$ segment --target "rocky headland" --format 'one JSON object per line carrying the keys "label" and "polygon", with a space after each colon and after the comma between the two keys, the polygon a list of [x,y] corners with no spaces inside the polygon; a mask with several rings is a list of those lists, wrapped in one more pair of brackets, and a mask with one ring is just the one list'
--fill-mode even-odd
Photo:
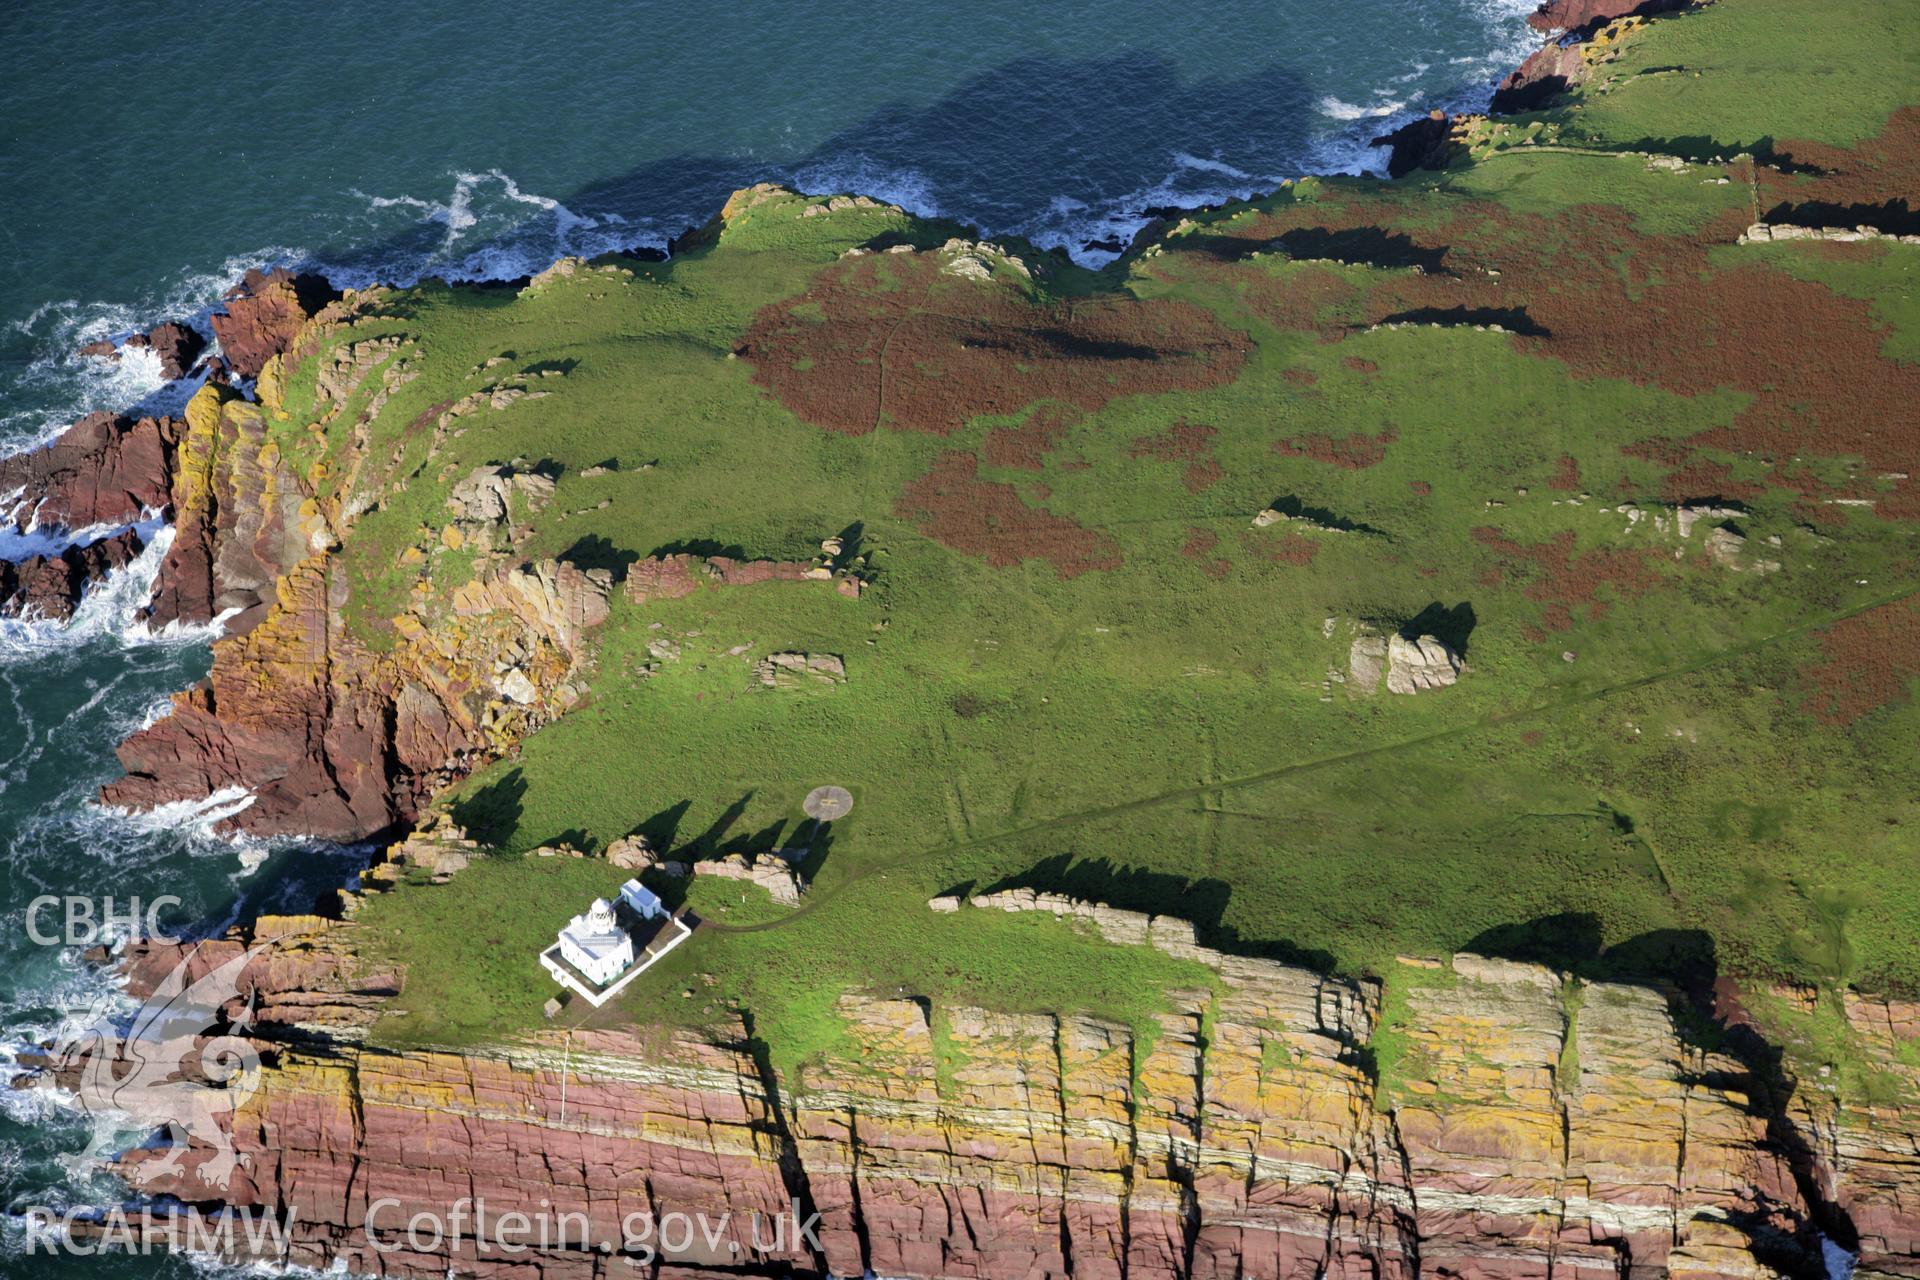
{"label": "rocky headland", "polygon": [[[1012,1015],[880,994],[843,996],[844,1043],[791,1075],[775,1070],[747,1012],[721,1028],[551,1031],[484,1048],[397,1050],[366,1039],[384,1004],[405,998],[403,974],[358,956],[354,922],[277,916],[193,951],[147,944],[125,959],[133,993],[145,994],[180,962],[195,976],[258,949],[241,976],[266,1071],[230,1129],[242,1169],[219,1195],[235,1209],[289,1219],[292,1263],[381,1275],[591,1277],[650,1270],[654,1274],[1133,1277],[1691,1277],[1707,1280],[1822,1274],[1821,1232],[1860,1250],[1860,1276],[1920,1275],[1920,1108],[1843,1109],[1821,1080],[1793,1080],[1757,1039],[1699,1043],[1696,1013],[1679,990],[1580,980],[1538,965],[1473,956],[1406,960],[1387,987],[1204,948],[1189,924],[1023,890],[935,907],[1057,914],[1118,945],[1151,947],[1210,969],[1213,985],[1172,993],[1152,1033],[1086,1016]],[[402,1228],[417,1213],[442,1217],[460,1200],[591,1225],[564,1245],[505,1253],[481,1225],[416,1249]],[[202,1150],[129,1152],[119,1167],[135,1189],[192,1203],[205,1199]],[[1913,1004],[1851,996],[1841,1011],[1885,1070],[1916,1082],[1895,1047],[1920,1014]],[[702,1214],[718,1234],[654,1261],[635,1223]],[[814,1232],[775,1243],[771,1223],[796,1211]]]}
{"label": "rocky headland", "polygon": [[[211,1150],[127,1152],[116,1166],[139,1194],[289,1219],[294,1264],[380,1275],[560,1280],[627,1274],[642,1252],[621,1242],[629,1215],[703,1214],[721,1234],[646,1265],[656,1274],[1022,1278],[1675,1276],[1710,1280],[1821,1275],[1823,1238],[1858,1252],[1861,1276],[1920,1276],[1920,1106],[1843,1100],[1836,1083],[1790,1064],[1742,1005],[1743,995],[1802,1004],[1846,1030],[1895,1099],[1920,1094],[1920,1004],[1726,979],[1715,992],[1579,977],[1552,967],[1467,953],[1407,958],[1384,979],[1340,976],[1202,946],[1193,924],[1030,891],[935,899],[934,911],[1042,912],[1113,945],[1147,947],[1206,969],[1208,984],[1170,994],[1151,1029],[1071,1013],[1011,1014],[872,990],[840,997],[841,1045],[783,1071],[744,1007],[718,1027],[555,1029],[459,1048],[395,1045],[370,1032],[406,995],[406,967],[375,955],[353,915],[265,917],[194,949],[142,943],[120,958],[133,996],[148,996],[177,964],[201,974],[253,950],[231,1018],[262,1056],[260,1087],[228,1126],[243,1170],[216,1192],[201,1177]],[[404,834],[447,789],[583,702],[612,609],[768,582],[859,599],[864,581],[832,552],[814,562],[668,550],[620,566],[525,554],[518,516],[553,502],[554,480],[522,457],[451,477],[439,551],[472,559],[458,582],[421,585],[378,635],[355,624],[342,548],[379,497],[326,479],[381,469],[365,425],[411,377],[403,338],[332,342],[386,299],[284,271],[249,275],[211,322],[224,362],[175,419],[90,415],[45,449],[0,462],[14,529],[108,530],[88,543],[0,567],[0,609],[57,620],[146,545],[137,526],[164,515],[173,530],[146,620],[150,626],[223,624],[209,677],[119,748],[125,774],[101,798],[130,810],[244,793],[228,829],[353,841]],[[1579,84],[1617,26],[1677,7],[1657,0],[1554,0],[1534,20],[1552,39],[1500,86],[1500,109],[1529,108]],[[480,1224],[418,1248],[403,1224],[465,1198],[505,1212],[582,1217],[592,1238],[500,1257]],[[1435,636],[1416,633],[1355,653],[1392,692],[1441,691],[1468,668]],[[504,375],[419,417],[409,431],[437,443],[545,392]],[[284,407],[304,363],[315,425],[346,440],[322,469],[291,463]],[[1445,162],[1467,127],[1441,114],[1391,134],[1394,173]],[[176,377],[200,355],[197,333],[141,334]],[[792,1212],[815,1230],[770,1246],[753,1225]],[[991,281],[1004,264],[981,256],[966,278]],[[993,488],[957,467],[948,485]]]}

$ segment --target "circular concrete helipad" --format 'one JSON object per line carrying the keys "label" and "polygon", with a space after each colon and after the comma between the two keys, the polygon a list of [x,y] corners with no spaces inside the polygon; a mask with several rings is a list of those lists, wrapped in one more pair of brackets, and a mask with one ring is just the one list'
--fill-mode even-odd
{"label": "circular concrete helipad", "polygon": [[803,802],[803,811],[810,817],[823,822],[833,821],[845,817],[853,807],[853,798],[848,790],[842,787],[829,785],[816,788],[807,795]]}

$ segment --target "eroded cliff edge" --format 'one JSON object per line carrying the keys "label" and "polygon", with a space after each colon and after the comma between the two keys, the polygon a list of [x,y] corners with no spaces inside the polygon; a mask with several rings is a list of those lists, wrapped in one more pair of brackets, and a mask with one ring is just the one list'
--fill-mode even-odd
{"label": "eroded cliff edge", "polygon": [[[725,1233],[657,1263],[659,1275],[715,1266],[745,1274],[876,1274],[901,1277],[1568,1276],[1746,1277],[1821,1273],[1817,1231],[1853,1232],[1863,1275],[1920,1275],[1920,1222],[1915,1196],[1920,1107],[1846,1107],[1822,1081],[1793,1081],[1755,1045],[1702,1048],[1679,992],[1573,980],[1540,966],[1468,955],[1407,966],[1383,987],[1201,948],[1185,923],[1017,891],[976,900],[969,909],[1057,912],[1115,943],[1156,947],[1217,974],[1212,987],[1168,994],[1166,1011],[1146,1031],[1089,1017],[1003,1014],[895,996],[848,994],[837,1005],[845,1039],[788,1077],[777,1072],[747,1013],[714,1030],[555,1030],[483,1049],[394,1051],[362,1035],[401,984],[392,970],[355,957],[355,925],[309,917],[263,919],[254,935],[202,946],[188,961],[196,974],[265,944],[247,967],[265,1070],[259,1091],[232,1120],[233,1149],[247,1164],[223,1195],[235,1208],[290,1218],[294,1263],[374,1274],[593,1277],[653,1269],[640,1242],[502,1254],[484,1227],[415,1250],[403,1225],[471,1197],[501,1213],[584,1214],[594,1243],[623,1241],[630,1215],[703,1215]],[[1920,1007],[1850,996],[1843,1012],[1882,1069],[1920,1086],[1894,1048]],[[136,1189],[196,1202],[204,1150],[131,1152],[120,1166]],[[130,959],[136,991],[181,960],[178,949],[155,945]],[[770,1223],[796,1206],[817,1232],[773,1250]]]}
{"label": "eroded cliff edge", "polygon": [[[627,1212],[771,1213],[797,1201],[823,1217],[819,1254],[699,1256],[688,1265],[895,1275],[1638,1274],[1751,1275],[1816,1268],[1815,1228],[1860,1245],[1867,1269],[1913,1275],[1916,1167],[1913,1108],[1788,1075],[1763,1043],[1705,1044],[1685,999],[1618,983],[1577,984],[1543,968],[1467,958],[1393,975],[1385,987],[1208,953],[1219,984],[1176,996],[1152,1028],[1066,1016],[1011,1016],[893,996],[847,996],[845,1043],[795,1072],[777,1072],[745,1009],[716,1031],[554,1033],[457,1053],[370,1044],[359,1035],[403,989],[403,975],[358,958],[353,924],[271,920],[231,945],[274,939],[248,986],[261,994],[265,1087],[240,1118],[235,1141],[253,1160],[235,1205],[295,1215],[302,1261],[405,1274],[443,1274],[453,1257],[362,1239],[369,1206],[444,1214],[463,1196],[516,1208],[576,1206],[614,1237]],[[473,365],[470,388],[407,420],[405,441],[372,449],[369,427],[418,369],[407,334],[346,332],[382,308],[379,291],[335,299],[263,277],[251,321],[220,335],[261,403],[212,388],[177,422],[94,421],[17,481],[68,494],[66,523],[123,522],[165,504],[178,518],[154,620],[231,618],[209,682],[127,746],[128,777],[107,798],[140,807],[241,788],[255,797],[232,826],[356,837],[407,823],[434,793],[576,703],[611,584],[579,564],[520,555],[527,515],[553,493],[537,466],[504,460],[465,477],[420,554],[446,565],[484,543],[471,575],[423,583],[394,614],[392,636],[354,629],[339,547],[369,507],[394,498],[466,428],[541,395],[559,370]],[[953,492],[1012,517],[1024,537],[1060,537],[1059,576],[1114,563],[1118,550],[979,474],[982,463],[1033,471],[1070,423],[1036,414],[1027,434],[943,457],[912,490],[931,530],[998,564],[1002,546],[934,499]],[[1194,241],[1223,263],[1298,250],[1294,272],[1408,270],[1396,251],[1439,268],[1456,249],[1371,208]],[[1502,332],[1517,316],[1487,280],[1529,278],[1504,257],[1467,293],[1450,268],[1390,279],[1421,301],[1324,321],[1327,347],[1381,324]],[[1556,634],[1644,587],[1632,554],[1569,562],[1573,542],[1525,544],[1474,530],[1483,546],[1568,572],[1527,590]],[[1787,993],[1845,1026],[1869,1067],[1912,1096],[1913,1008],[1872,996]],[[1013,284],[1006,253],[938,240],[887,264],[917,289]],[[1865,479],[1805,484],[1802,519],[1829,519],[1833,504],[1897,506],[1910,475],[1892,454]],[[1389,425],[1356,436],[1288,435],[1273,450],[1344,471],[1368,471],[1400,440]],[[1144,460],[1187,462],[1182,487],[1204,490],[1219,479],[1211,425],[1171,425],[1135,442]],[[958,350],[1012,352],[1058,370],[1060,349],[996,292],[985,312],[1017,340],[957,329]],[[756,190],[728,207],[809,227],[876,207]],[[543,1275],[620,1273],[626,1259],[567,1248],[494,1266]],[[1195,956],[1190,931],[1105,913],[1087,926]],[[127,1171],[143,1189],[206,1200],[194,1178],[136,1154]],[[1159,348],[1066,327],[1067,347],[1092,342],[1135,377]],[[1900,396],[1892,369],[1869,363],[1855,387],[1886,393],[1847,417],[1871,428]],[[1747,211],[1718,208],[1685,272],[1733,246]],[[1179,335],[1224,375],[1241,351],[1169,311]],[[1675,504],[1716,493],[1734,474],[1702,464],[1671,476]],[[890,235],[844,249],[848,279],[910,245]],[[1198,528],[1178,554],[1211,579],[1232,569]],[[291,430],[273,417],[293,368],[314,385]],[[830,430],[873,430],[866,400],[827,400]],[[576,288],[617,287],[618,267],[564,264]],[[1267,304],[1291,315],[1316,295],[1297,273]],[[332,474],[285,461],[309,427]],[[1293,385],[1379,372],[1356,354]],[[1571,452],[1548,486],[1587,499]],[[932,392],[906,404],[936,429],[950,407]],[[834,351],[759,368],[817,375]],[[1719,190],[1680,165],[1639,177]],[[1297,535],[1281,554],[1310,562],[1320,546]],[[1767,280],[1768,299],[1820,297]],[[112,478],[88,487],[53,481],[54,473]],[[1111,391],[1066,384],[1097,406]],[[1756,193],[1777,179],[1746,164]],[[1538,325],[1514,342],[1547,343]]]}

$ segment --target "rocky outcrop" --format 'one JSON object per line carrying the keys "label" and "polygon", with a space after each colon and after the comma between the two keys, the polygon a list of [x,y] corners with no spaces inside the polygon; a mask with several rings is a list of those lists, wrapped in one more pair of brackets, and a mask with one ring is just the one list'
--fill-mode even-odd
{"label": "rocky outcrop", "polygon": [[212,672],[203,684],[175,697],[173,713],[125,741],[118,753],[128,776],[102,789],[105,804],[138,809],[240,789],[253,797],[248,807],[225,820],[226,827],[256,834],[303,834],[344,841],[364,839],[415,819],[429,796],[580,701],[589,654],[586,633],[606,617],[610,575],[549,561],[487,573],[446,597],[417,596],[411,612],[394,621],[398,637],[391,649],[376,652],[344,622],[345,590],[330,550],[312,553],[279,579],[274,598],[252,630],[216,645]]}
{"label": "rocky outcrop", "polygon": [[1354,639],[1349,649],[1349,678],[1353,689],[1364,696],[1374,693],[1384,677],[1388,692],[1403,695],[1441,688],[1454,684],[1465,669],[1464,661],[1451,647],[1432,635],[1413,637],[1397,634],[1385,637],[1363,633]]}
{"label": "rocky outcrop", "polygon": [[146,332],[129,337],[125,347],[151,350],[160,363],[162,374],[168,381],[184,377],[207,345],[205,339],[197,330],[181,323],[169,321],[155,326]]}
{"label": "rocky outcrop", "polygon": [[163,377],[170,381],[184,376],[207,346],[205,337],[192,327],[175,321],[166,321],[142,333],[134,333],[117,346],[110,338],[87,343],[77,354],[118,362],[124,350],[150,350],[158,361]]}
{"label": "rocky outcrop", "polygon": [[1422,168],[1441,169],[1466,152],[1460,122],[1446,112],[1436,109],[1370,141],[1371,146],[1389,148],[1387,170],[1390,177],[1397,179]]}
{"label": "rocky outcrop", "polygon": [[1456,682],[1465,665],[1458,653],[1432,635],[1411,637],[1395,634],[1388,641],[1386,683],[1389,693],[1406,694],[1446,687]]}
{"label": "rocky outcrop", "polygon": [[232,372],[246,379],[257,379],[271,358],[288,349],[308,320],[341,295],[321,276],[277,268],[270,272],[252,270],[225,296],[223,313],[216,312],[209,320]]}
{"label": "rocky outcrop", "polygon": [[814,654],[792,651],[771,653],[754,664],[752,674],[755,683],[765,688],[784,689],[798,689],[813,685],[828,685],[845,684],[847,676],[844,660],[833,654]]}
{"label": "rocky outcrop", "polygon": [[555,491],[555,480],[545,475],[508,466],[489,466],[475,469],[453,487],[446,502],[456,517],[451,528],[457,531],[460,544],[484,551],[492,548],[496,531],[503,531],[510,543],[516,516],[516,499],[520,516],[541,510],[551,499]]}
{"label": "rocky outcrop", "polygon": [[176,623],[206,623],[225,616],[232,619],[231,631],[244,631],[259,621],[274,597],[277,578],[305,558],[312,546],[325,541],[324,526],[296,481],[280,463],[278,449],[269,441],[261,408],[222,386],[204,386],[187,405],[185,426],[176,443],[170,503],[175,533],[149,606],[149,622],[155,629]]}
{"label": "rocky outcrop", "polygon": [[69,621],[89,586],[112,571],[123,568],[141,553],[144,543],[138,531],[128,530],[83,546],[72,546],[55,555],[37,556],[18,562],[0,561],[0,614],[58,622]]}
{"label": "rocky outcrop", "polygon": [[756,885],[765,890],[775,903],[789,907],[798,906],[807,888],[807,882],[788,859],[805,857],[806,849],[759,855],[736,853],[686,864],[661,864],[665,866],[685,866],[690,874],[737,881]]}
{"label": "rocky outcrop", "polygon": [[[293,477],[287,474],[267,436],[261,409],[221,386],[209,385],[190,400],[183,419],[88,415],[43,449],[0,460],[0,494],[12,494],[5,517],[17,528],[123,529],[162,514],[174,525],[175,536],[159,571],[147,621],[155,630],[173,623],[206,623],[228,615],[241,630],[258,619],[280,573],[300,561],[325,528]],[[113,538],[13,567],[14,591],[30,580],[43,584],[33,593],[44,617],[63,618],[72,610],[51,607],[56,596],[74,601],[89,582],[125,564],[141,543],[129,530]],[[71,590],[53,581],[61,573],[72,578]]]}
{"label": "rocky outcrop", "polygon": [[[619,1242],[644,1215],[703,1215],[715,1231],[665,1260],[673,1276],[719,1265],[733,1273],[921,1277],[1491,1277],[1771,1277],[1818,1272],[1815,1222],[1854,1224],[1867,1272],[1918,1274],[1913,1106],[1844,1107],[1824,1088],[1787,1088],[1743,1059],[1693,1045],[1674,1016],[1675,992],[1572,980],[1541,966],[1463,955],[1393,974],[1393,990],[1203,947],[1188,923],[1015,889],[953,908],[1053,912],[1123,944],[1150,945],[1194,966],[1195,982],[1144,1025],[1069,1014],[1008,1014],[899,996],[843,995],[835,1047],[791,1071],[742,1019],[694,1030],[535,1030],[511,1044],[462,1051],[396,1050],[365,1042],[368,1021],[405,975],[355,956],[352,923],[275,917],[190,959],[197,973],[265,942],[245,971],[267,1070],[230,1128],[236,1152],[252,1159],[223,1195],[242,1209],[292,1212],[293,1262],[398,1276],[600,1277],[609,1257],[575,1243],[489,1258],[466,1225],[415,1250],[401,1228],[418,1211],[444,1222],[463,1198],[484,1198],[491,1213],[565,1214],[594,1241]],[[1920,1072],[1900,1065],[1897,1047],[1920,1030],[1916,1007],[1848,998],[1845,1015],[1910,1091]],[[136,1188],[200,1201],[195,1152],[174,1168],[156,1152],[133,1151],[121,1164]],[[153,987],[184,953],[146,943],[127,962],[135,994]],[[795,1213],[814,1229],[773,1240],[772,1221]]]}
{"label": "rocky outcrop", "polygon": [[1631,16],[1647,17],[1687,7],[1694,0],[1546,0],[1527,19],[1528,25],[1539,31],[1551,33],[1586,35],[1615,20]]}
{"label": "rocky outcrop", "polygon": [[1585,80],[1588,66],[1579,44],[1562,44],[1555,42],[1548,44],[1528,57],[1521,65],[1501,80],[1490,103],[1490,109],[1497,113],[1511,113],[1533,110]]}
{"label": "rocky outcrop", "polygon": [[86,415],[44,448],[0,459],[0,519],[18,529],[57,527],[74,530],[98,526],[128,526],[166,508],[171,500],[172,454],[184,424],[171,418],[128,418],[106,412]]}

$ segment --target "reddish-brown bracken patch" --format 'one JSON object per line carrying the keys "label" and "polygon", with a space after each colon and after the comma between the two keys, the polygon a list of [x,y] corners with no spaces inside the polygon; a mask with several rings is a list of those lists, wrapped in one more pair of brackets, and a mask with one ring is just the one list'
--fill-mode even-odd
{"label": "reddish-brown bracken patch", "polygon": [[1418,496],[1429,496],[1433,488],[1429,482],[1422,480],[1409,481],[1409,489]]}
{"label": "reddish-brown bracken patch", "polygon": [[1920,676],[1920,599],[1911,597],[1839,621],[1820,632],[1825,661],[1803,673],[1808,690],[1804,705],[1815,718],[1826,724],[1846,725],[1876,710],[1906,700],[1911,683]]}
{"label": "reddish-brown bracken patch", "polygon": [[[1564,361],[1576,376],[1620,378],[1692,397],[1732,389],[1748,396],[1730,426],[1709,428],[1664,450],[1663,496],[1677,500],[1706,495],[1755,496],[1758,485],[1734,486],[1719,453],[1784,465],[1797,456],[1860,457],[1869,473],[1920,475],[1920,433],[1911,429],[1909,405],[1920,402],[1920,366],[1892,361],[1880,354],[1886,330],[1865,303],[1754,261],[1716,269],[1708,254],[1736,237],[1746,218],[1738,209],[1689,236],[1648,236],[1634,229],[1632,210],[1610,206],[1580,206],[1548,219],[1476,202],[1449,224],[1424,234],[1449,246],[1447,262],[1466,268],[1455,275],[1400,273],[1370,292],[1364,303],[1369,322],[1412,316],[1500,323],[1517,350]],[[1877,498],[1880,514],[1897,518],[1920,518],[1920,482],[1902,479],[1883,493],[1870,483],[1848,496]],[[1610,255],[1566,253],[1568,244],[1613,246]]]}
{"label": "reddish-brown bracken patch", "polygon": [[1184,557],[1201,561],[1200,569],[1206,576],[1217,580],[1224,577],[1230,570],[1230,562],[1223,558],[1209,558],[1219,543],[1218,535],[1208,530],[1197,527],[1190,527],[1180,553]]}
{"label": "reddish-brown bracken patch", "polygon": [[1104,534],[1085,529],[1074,521],[1028,505],[1012,485],[982,481],[978,476],[978,458],[966,451],[949,451],[940,455],[926,475],[910,484],[895,504],[895,514],[910,521],[932,539],[965,553],[982,556],[990,566],[1003,569],[1033,558],[1049,561],[1063,580],[1088,571],[1114,569],[1122,562],[1118,546]]}
{"label": "reddish-brown bracken patch", "polygon": [[1158,434],[1137,437],[1129,446],[1128,457],[1138,459],[1145,458],[1165,462],[1187,462],[1182,483],[1190,493],[1202,492],[1217,482],[1225,472],[1212,455],[1212,444],[1218,433],[1214,427],[1181,420]]}
{"label": "reddish-brown bracken patch", "polygon": [[1263,532],[1247,531],[1241,539],[1249,551],[1273,562],[1296,567],[1303,567],[1312,563],[1321,545],[1316,539],[1293,532],[1274,534]]}
{"label": "reddish-brown bracken patch", "polygon": [[[1744,202],[1685,235],[1650,235],[1634,227],[1635,210],[1611,205],[1578,206],[1548,215],[1518,213],[1493,202],[1461,200],[1433,216],[1391,200],[1361,197],[1297,204],[1189,238],[1175,269],[1228,281],[1227,267],[1280,243],[1297,262],[1238,281],[1247,306],[1268,323],[1329,338],[1390,319],[1501,326],[1515,350],[1563,361],[1575,376],[1623,379],[1692,397],[1732,391],[1744,397],[1729,426],[1708,428],[1684,441],[1661,488],[1665,497],[1740,496],[1722,467],[1737,456],[1765,468],[1811,456],[1861,459],[1860,480],[1844,497],[1874,499],[1881,516],[1920,520],[1920,431],[1913,430],[1911,406],[1920,402],[1920,365],[1890,360],[1881,351],[1886,331],[1869,304],[1768,266],[1765,257],[1714,258],[1753,218]],[[1912,196],[1920,187],[1920,108],[1897,112],[1880,137],[1850,149],[1781,143],[1796,164],[1820,166],[1819,177],[1759,169],[1763,213],[1811,225],[1873,224],[1885,230],[1920,231]],[[1310,256],[1390,268],[1365,287],[1301,260]]]}
{"label": "reddish-brown bracken patch", "polygon": [[1384,460],[1387,445],[1398,438],[1392,429],[1374,435],[1360,433],[1338,438],[1316,433],[1284,438],[1273,443],[1272,448],[1283,455],[1308,458],[1315,461],[1354,470],[1367,469]]}
{"label": "reddish-brown bracken patch", "polygon": [[1296,386],[1307,387],[1315,385],[1318,380],[1318,375],[1311,370],[1295,368],[1291,368],[1284,371],[1282,376],[1288,382]]}
{"label": "reddish-brown bracken patch", "polygon": [[1037,407],[1020,425],[995,427],[987,434],[982,451],[984,461],[990,465],[1036,471],[1042,469],[1044,457],[1055,447],[1081,415],[1071,406],[1048,404]]}
{"label": "reddish-brown bracken patch", "polygon": [[[1913,208],[1914,196],[1920,192],[1920,107],[1908,106],[1892,113],[1880,134],[1851,149],[1794,139],[1779,143],[1775,150],[1790,161],[1788,168],[1819,171],[1812,176],[1763,167],[1754,172],[1764,220],[1814,226],[1852,228],[1863,224],[1895,234],[1920,234],[1920,210]],[[1854,245],[1822,245],[1820,249],[1856,250]]]}
{"label": "reddish-brown bracken patch", "polygon": [[1350,356],[1345,358],[1343,362],[1348,369],[1364,375],[1370,375],[1377,372],[1379,367],[1376,362],[1363,358]]}
{"label": "reddish-brown bracken patch", "polygon": [[863,434],[880,427],[948,435],[979,414],[1012,415],[1041,399],[1092,411],[1124,395],[1213,388],[1235,378],[1251,345],[1245,335],[1228,331],[1206,310],[1185,302],[1116,295],[1036,306],[1012,290],[953,280],[940,274],[937,255],[872,255],[826,267],[803,295],[761,309],[739,348],[754,364],[754,380],[805,421],[845,434]]}
{"label": "reddish-brown bracken patch", "polygon": [[1566,492],[1575,492],[1581,488],[1580,470],[1576,459],[1569,455],[1563,455],[1558,464],[1555,473],[1547,482],[1549,488]]}
{"label": "reddish-brown bracken patch", "polygon": [[1599,595],[1603,586],[1614,596],[1624,599],[1639,597],[1659,582],[1654,567],[1662,557],[1653,549],[1596,548],[1577,555],[1573,554],[1574,534],[1567,530],[1542,543],[1527,545],[1509,539],[1497,529],[1482,526],[1472,530],[1476,540],[1529,580],[1523,596],[1543,605],[1541,622],[1551,632],[1571,629],[1577,607],[1588,621],[1604,616],[1609,603]]}

